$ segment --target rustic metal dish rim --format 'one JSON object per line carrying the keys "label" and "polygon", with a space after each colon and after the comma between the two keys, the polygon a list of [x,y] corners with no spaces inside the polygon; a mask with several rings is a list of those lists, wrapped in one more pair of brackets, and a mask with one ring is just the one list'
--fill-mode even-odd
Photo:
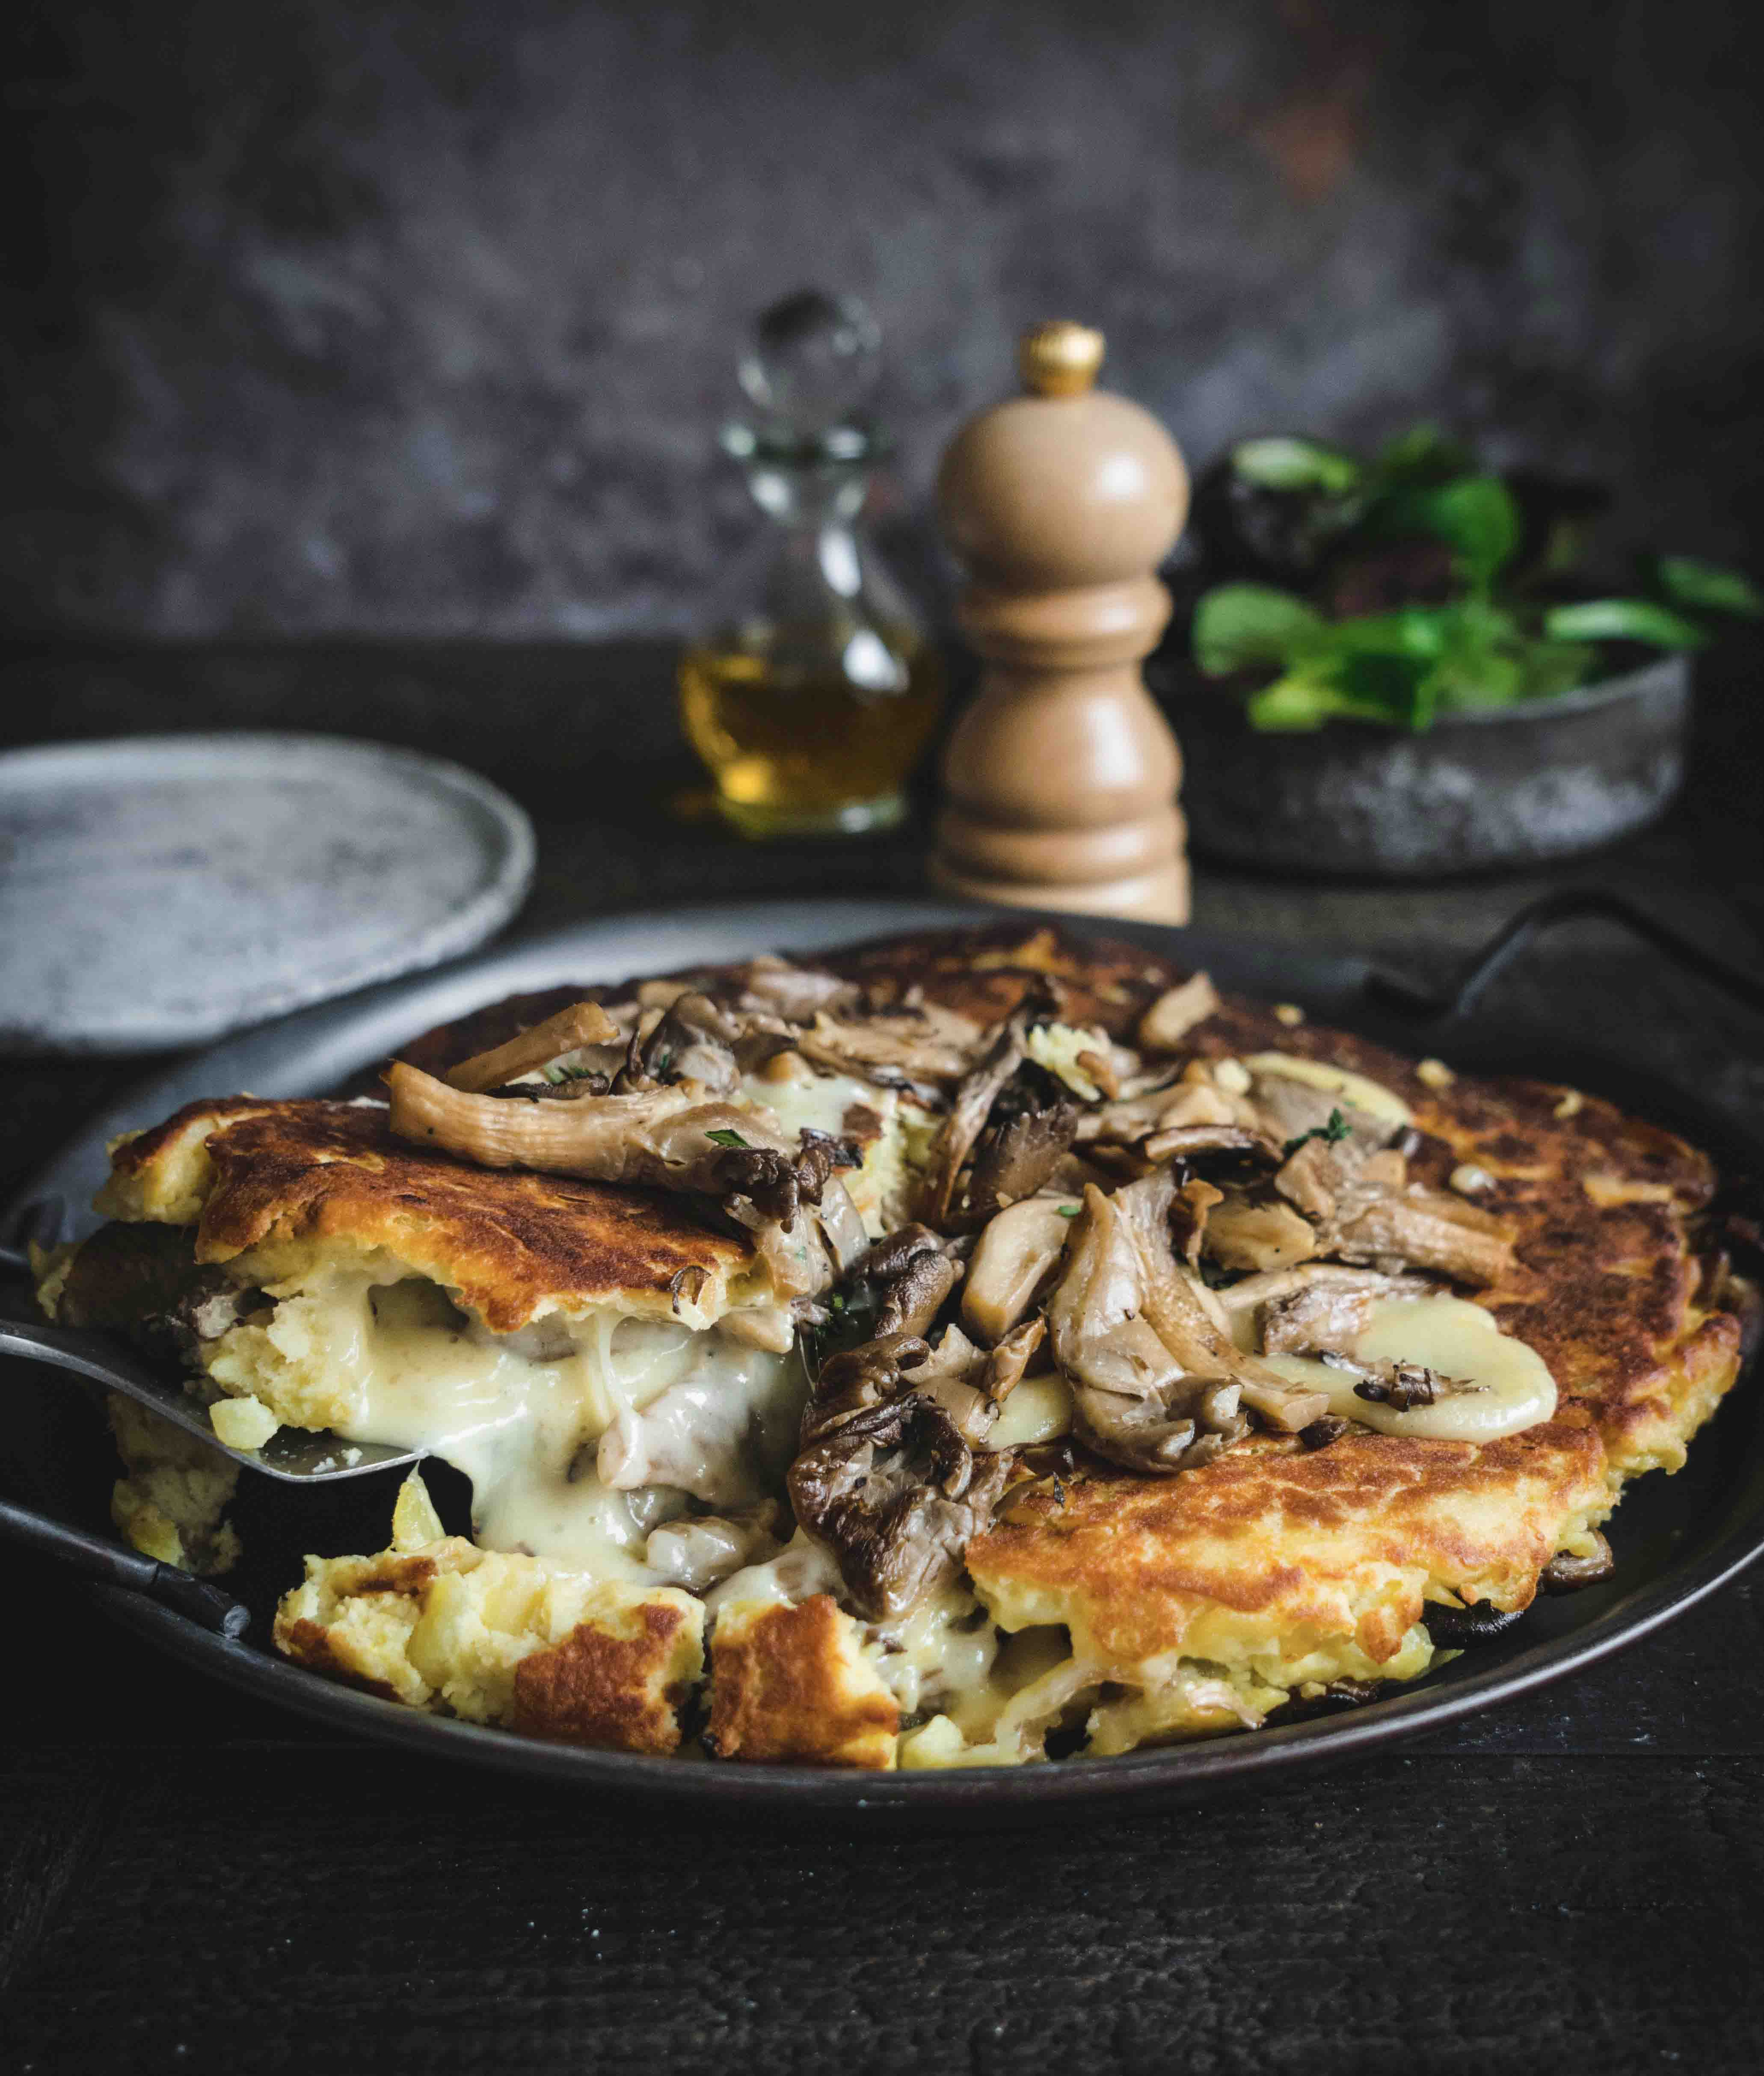
{"label": "rustic metal dish rim", "polygon": [[[1764,1459],[1748,1463],[1749,1480],[1713,1521],[1691,1521],[1669,1559],[1624,1596],[1563,1636],[1483,1646],[1484,1665],[1445,1686],[1415,1685],[1347,1714],[1287,1723],[1210,1742],[1015,1769],[857,1774],[798,1767],[741,1767],[584,1750],[423,1713],[325,1681],[251,1642],[220,1637],[139,1595],[110,1586],[87,1588],[98,1606],[145,1642],[246,1692],[347,1733],[557,1785],[610,1791],[687,1808],[714,1804],[731,1813],[848,1812],[907,1821],[919,1815],[1007,1822],[1048,1811],[1183,1800],[1282,1769],[1341,1762],[1526,1692],[1602,1659],[1691,1608],[1764,1555]],[[961,904],[878,899],[734,903],[658,915],[637,911],[496,948],[259,1027],[153,1078],[83,1127],[18,1198],[22,1205],[53,1190],[75,1196],[103,1168],[103,1141],[132,1117],[160,1114],[255,1061],[260,1094],[309,1092],[331,1086],[416,1031],[504,993],[562,978],[619,978],[645,945],[654,965],[738,956],[762,949],[808,949],[907,931],[1000,920],[1006,912],[1164,944],[1196,963],[1264,965],[1294,993],[1360,994],[1372,970],[1364,960],[1096,919],[1035,916]]]}

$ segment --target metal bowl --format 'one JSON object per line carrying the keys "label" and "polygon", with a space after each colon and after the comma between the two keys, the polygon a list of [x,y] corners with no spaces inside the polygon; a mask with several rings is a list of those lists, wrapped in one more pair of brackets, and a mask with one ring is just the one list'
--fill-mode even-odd
{"label": "metal bowl", "polygon": [[1690,699],[1690,668],[1683,656],[1671,656],[1621,676],[1535,704],[1451,714],[1418,735],[1374,724],[1341,720],[1307,733],[1262,733],[1249,727],[1240,702],[1185,666],[1167,678],[1166,709],[1181,743],[1185,764],[1182,802],[1195,854],[1233,864],[1380,878],[1431,877],[1500,866],[1525,866],[1583,853],[1641,828],[1663,811],[1680,785]]}

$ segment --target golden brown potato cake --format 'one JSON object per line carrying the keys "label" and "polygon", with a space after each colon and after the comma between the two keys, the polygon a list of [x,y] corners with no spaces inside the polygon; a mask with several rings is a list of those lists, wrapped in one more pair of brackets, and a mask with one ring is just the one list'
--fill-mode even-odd
{"label": "golden brown potato cake", "polygon": [[496,1333],[513,1332],[545,1313],[579,1314],[616,1296],[627,1314],[670,1314],[675,1279],[689,1268],[704,1272],[695,1309],[713,1318],[753,1264],[748,1247],[694,1220],[679,1198],[556,1177],[476,1168],[394,1138],[384,1108],[318,1100],[267,1103],[236,1098],[190,1104],[163,1124],[119,1146],[97,1208],[115,1219],[197,1225],[196,1260],[218,1264],[250,1251],[274,1271],[282,1257],[309,1259],[315,1248],[367,1254],[379,1248],[445,1286]]}
{"label": "golden brown potato cake", "polygon": [[704,1743],[717,1756],[762,1763],[791,1763],[890,1771],[894,1766],[900,1710],[863,1650],[859,1625],[824,1592],[793,1606],[777,1602],[735,1601],[720,1609],[712,1636],[712,1711]]}

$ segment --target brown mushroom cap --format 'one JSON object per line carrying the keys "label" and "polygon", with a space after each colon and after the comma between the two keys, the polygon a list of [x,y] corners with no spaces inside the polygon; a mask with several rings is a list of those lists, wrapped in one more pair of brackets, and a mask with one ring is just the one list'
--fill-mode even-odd
{"label": "brown mushroom cap", "polygon": [[853,1601],[870,1620],[898,1620],[961,1568],[969,1542],[986,1526],[1010,1473],[1007,1455],[977,1457],[938,1404],[908,1389],[853,1414],[826,1438],[803,1451],[791,1468],[787,1483],[798,1522],[833,1551]]}
{"label": "brown mushroom cap", "polygon": [[1034,1099],[1040,1091],[1019,1090],[1020,1077],[1002,1092],[973,1148],[973,1163],[966,1195],[968,1215],[983,1217],[1031,1195],[1045,1184],[1074,1140],[1079,1114],[1078,1107],[1061,1092],[1043,1102]]}
{"label": "brown mushroom cap", "polygon": [[872,1247],[858,1266],[857,1273],[869,1281],[879,1297],[876,1328],[878,1337],[924,1335],[964,1273],[963,1264],[948,1252],[939,1235],[924,1225],[913,1223],[887,1235]]}
{"label": "brown mushroom cap", "polygon": [[940,1227],[948,1218],[960,1172],[986,1124],[996,1099],[1026,1057],[1023,1044],[1025,1021],[1020,1012],[1003,1025],[983,1057],[961,1083],[936,1140],[920,1191],[926,1221]]}
{"label": "brown mushroom cap", "polygon": [[931,1360],[928,1343],[915,1335],[894,1335],[870,1340],[828,1358],[822,1365],[813,1395],[803,1412],[800,1439],[804,1447],[824,1438],[853,1416],[909,1388],[906,1372],[921,1368]]}
{"label": "brown mushroom cap", "polygon": [[631,1077],[659,1082],[692,1081],[713,1093],[726,1095],[735,1089],[741,1071],[734,1049],[749,1034],[747,1022],[700,991],[689,990],[676,997],[643,1040],[626,1072]]}
{"label": "brown mushroom cap", "polygon": [[1207,973],[1202,969],[1159,996],[1142,1015],[1136,1031],[1139,1044],[1148,1052],[1175,1051],[1194,1028],[1218,1012],[1221,1002]]}
{"label": "brown mushroom cap", "polygon": [[903,1080],[909,1085],[929,1084],[933,1093],[961,1081],[970,1070],[982,1032],[980,1027],[952,1012],[925,1009],[878,1011],[860,1019],[840,1020],[817,1014],[810,1029],[797,1034],[796,1048],[815,1064],[870,1080]]}
{"label": "brown mushroom cap", "polygon": [[1610,1578],[1616,1570],[1616,1559],[1609,1542],[1603,1534],[1595,1532],[1592,1537],[1593,1548],[1586,1555],[1576,1556],[1565,1551],[1558,1552],[1540,1574],[1539,1584],[1547,1593],[1576,1591]]}
{"label": "brown mushroom cap", "polygon": [[1236,1349],[1205,1287],[1176,1259],[1169,1237],[1170,1214],[1176,1200],[1175,1177],[1166,1169],[1107,1197],[1088,1189],[1083,1218],[1071,1244],[1065,1274],[1048,1310],[1056,1361],[1073,1386],[1076,1431],[1097,1452],[1132,1468],[1168,1476],[1208,1460],[1248,1430],[1239,1406],[1251,1405],[1272,1423],[1294,1431],[1327,1410],[1327,1394],[1290,1385]]}
{"label": "brown mushroom cap", "polygon": [[825,971],[803,967],[776,955],[761,955],[724,978],[724,985],[735,990],[738,1006],[769,1011],[795,1025],[810,1023],[819,1012],[857,1005],[861,993],[854,983]]}

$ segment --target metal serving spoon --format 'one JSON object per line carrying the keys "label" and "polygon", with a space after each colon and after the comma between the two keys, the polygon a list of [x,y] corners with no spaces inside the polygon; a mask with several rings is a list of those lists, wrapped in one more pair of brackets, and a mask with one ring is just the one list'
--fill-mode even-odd
{"label": "metal serving spoon", "polygon": [[0,1318],[0,1356],[12,1356],[64,1368],[122,1393],[169,1422],[203,1445],[250,1469],[281,1480],[299,1484],[334,1482],[419,1461],[425,1452],[375,1443],[347,1442],[331,1433],[282,1428],[255,1452],[229,1447],[214,1433],[202,1408],[177,1386],[96,1334]]}
{"label": "metal serving spoon", "polygon": [[[232,1449],[215,1435],[203,1410],[169,1380],[99,1335],[0,1315],[0,1356],[10,1356],[65,1369],[120,1393],[173,1424],[203,1446],[261,1474],[294,1484],[332,1481],[416,1462],[421,1453],[371,1443],[351,1444],[332,1435],[283,1429],[255,1453]],[[0,1536],[40,1550],[100,1582],[142,1592],[211,1631],[235,1640],[244,1636],[252,1619],[247,1607],[217,1585],[24,1505],[0,1497]],[[33,1206],[23,1227],[45,1245],[59,1237],[60,1206]],[[29,1256],[21,1248],[0,1245],[0,1273],[30,1273]]]}
{"label": "metal serving spoon", "polygon": [[[120,1393],[167,1420],[204,1446],[248,1468],[288,1483],[331,1482],[417,1462],[425,1452],[371,1443],[350,1443],[329,1432],[282,1428],[256,1451],[243,1451],[227,1445],[215,1434],[203,1408],[187,1395],[179,1383],[144,1364],[102,1335],[0,1315],[0,1356],[10,1356],[66,1369]],[[60,1231],[62,1208],[58,1202],[31,1206],[19,1224],[44,1244],[52,1244]],[[0,1272],[30,1276],[29,1254],[19,1247],[0,1245]]]}

